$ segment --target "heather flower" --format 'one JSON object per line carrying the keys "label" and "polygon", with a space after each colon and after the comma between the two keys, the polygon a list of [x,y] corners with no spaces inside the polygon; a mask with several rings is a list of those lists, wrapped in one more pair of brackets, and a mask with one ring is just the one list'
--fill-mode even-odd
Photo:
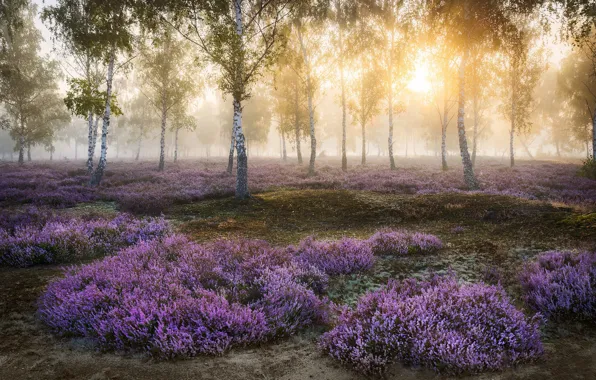
{"label": "heather flower", "polygon": [[44,222],[38,222],[27,224],[18,224],[9,230],[0,229],[0,265],[23,267],[39,264],[61,263],[101,255],[113,254],[120,249],[138,242],[160,237],[171,233],[171,229],[165,218],[153,218],[138,220],[126,215],[121,215],[111,220],[100,219],[87,221],[76,219],[55,219]]}
{"label": "heather flower", "polygon": [[309,237],[304,240],[296,247],[292,246],[288,247],[288,251],[292,254],[299,263],[313,266],[330,275],[347,274],[364,271],[371,269],[375,260],[372,251],[368,242],[355,239],[345,238],[338,241],[317,241],[313,237]]}
{"label": "heather flower", "polygon": [[563,319],[575,319],[593,321],[596,317],[596,253],[587,252],[578,254],[567,252],[550,251],[540,255],[537,260],[526,265],[520,275],[521,283],[525,301],[533,309],[542,313],[545,317],[558,320]]}
{"label": "heather flower", "polygon": [[396,255],[419,254],[430,254],[440,250],[443,246],[442,241],[437,237],[433,235],[421,233],[409,233],[401,231],[388,230],[384,230],[376,233],[367,240],[371,246],[372,250],[375,255]]}
{"label": "heather flower", "polygon": [[334,358],[364,373],[382,374],[388,365],[397,362],[430,368],[438,372],[456,374],[496,370],[533,360],[544,353],[539,334],[538,317],[527,319],[523,313],[514,307],[501,287],[482,284],[460,284],[452,277],[441,278],[436,277],[426,281],[407,280],[401,283],[390,281],[386,288],[370,293],[362,297],[354,310],[345,309],[338,319],[334,328],[321,338],[320,344],[324,351]]}
{"label": "heather flower", "polygon": [[50,284],[39,302],[39,314],[43,322],[58,334],[80,336],[94,340],[102,350],[142,351],[160,358],[186,357],[202,354],[220,354],[235,346],[242,346],[292,334],[306,326],[327,321],[326,305],[314,294],[326,286],[327,276],[313,267],[298,267],[283,250],[274,249],[263,241],[220,241],[212,244],[200,245],[189,241],[182,235],[171,235],[163,238],[140,242],[102,261],[67,270],[65,278]]}

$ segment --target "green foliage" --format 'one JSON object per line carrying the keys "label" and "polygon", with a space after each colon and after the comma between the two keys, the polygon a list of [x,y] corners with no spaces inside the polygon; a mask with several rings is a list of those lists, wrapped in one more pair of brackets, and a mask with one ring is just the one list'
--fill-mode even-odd
{"label": "green foliage", "polygon": [[[80,79],[74,78],[68,80],[69,87],[64,102],[71,113],[76,116],[87,118],[90,112],[95,116],[99,116],[103,115],[105,108],[107,93],[106,91],[100,91],[98,87],[85,79]],[[117,100],[116,95],[112,93],[110,102],[111,112],[114,116],[119,116],[123,115],[122,111],[119,106]]]}
{"label": "green foliage", "polygon": [[133,30],[136,20],[136,15],[132,10],[139,2],[135,0],[58,0],[55,5],[45,7],[42,13],[42,19],[49,23],[49,27],[55,37],[59,39],[67,46],[68,50],[108,60],[112,50],[116,51],[129,52],[133,50],[134,34]]}
{"label": "green foliage", "polygon": [[536,48],[538,37],[538,31],[532,28],[524,21],[517,21],[516,30],[510,32],[508,37],[503,43],[504,58],[502,64],[497,72],[501,82],[501,92],[502,102],[500,110],[506,120],[512,121],[513,116],[516,133],[528,133],[532,127],[531,117],[535,109],[535,102],[534,97],[535,89],[546,67],[545,51],[541,48]]}
{"label": "green foliage", "polygon": [[191,48],[189,42],[179,37],[176,30],[166,25],[154,31],[141,47],[139,60],[140,78],[144,92],[154,107],[160,114],[174,107],[185,107],[189,98],[198,93],[202,86],[198,72],[199,66],[195,58],[190,54]]}
{"label": "green foliage", "polygon": [[39,144],[43,144],[47,147],[52,145],[53,136],[57,129],[63,127],[70,120],[57,93],[59,72],[56,62],[40,56],[41,34],[34,24],[34,19],[37,11],[35,6],[29,5],[22,9],[19,16],[20,22],[20,27],[13,30],[10,42],[0,54],[0,100],[3,104],[8,116],[8,120],[4,126],[8,130],[13,139],[18,142],[17,148]]}
{"label": "green foliage", "polygon": [[596,180],[596,159],[593,157],[595,156],[591,156],[585,160],[582,165],[579,171],[579,175],[585,177],[595,180]]}

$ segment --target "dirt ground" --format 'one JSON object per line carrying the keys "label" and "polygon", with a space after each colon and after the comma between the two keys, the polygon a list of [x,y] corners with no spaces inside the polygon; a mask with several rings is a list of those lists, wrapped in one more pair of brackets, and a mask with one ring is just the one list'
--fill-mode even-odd
{"label": "dirt ground", "polygon": [[[292,244],[311,234],[326,238],[345,236],[366,237],[382,227],[402,228],[435,234],[445,242],[445,248],[435,255],[380,259],[371,273],[334,279],[329,295],[334,301],[353,303],[360,294],[386,283],[387,279],[421,276],[431,271],[455,270],[462,279],[473,281],[480,280],[485,268],[496,267],[503,275],[503,284],[515,300],[519,299],[516,274],[523,262],[546,250],[557,249],[596,249],[596,214],[564,206],[500,196],[480,195],[387,195],[364,192],[315,190],[299,191],[287,190],[261,194],[249,201],[237,202],[231,199],[211,200],[173,207],[166,215],[179,230],[200,241],[239,236],[265,239],[274,244]],[[136,355],[97,352],[88,341],[55,338],[36,319],[36,301],[49,281],[62,275],[59,266],[41,266],[24,269],[0,268],[0,379],[194,379],[318,379],[322,380],[357,379],[362,377],[321,354],[315,344],[320,331],[309,331],[286,340],[234,350],[220,357],[199,357],[187,360],[163,362]],[[545,356],[540,361],[503,372],[473,376],[478,379],[596,379],[596,325],[576,324],[551,324],[544,329]],[[387,377],[393,379],[427,379],[446,378],[425,370],[393,366]],[[110,209],[111,205],[97,204],[63,211],[77,213]],[[454,233],[454,227],[463,227],[463,233]]]}

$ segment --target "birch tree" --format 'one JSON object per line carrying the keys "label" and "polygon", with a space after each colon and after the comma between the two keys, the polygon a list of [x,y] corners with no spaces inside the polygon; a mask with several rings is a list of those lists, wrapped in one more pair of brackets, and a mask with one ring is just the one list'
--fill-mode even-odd
{"label": "birch tree", "polygon": [[232,95],[234,112],[233,131],[237,156],[236,199],[244,199],[250,197],[248,185],[248,162],[242,120],[243,102],[251,97],[251,88],[266,69],[272,66],[283,49],[283,43],[290,15],[297,2],[288,0],[272,0],[268,1],[248,0],[214,0],[208,1],[188,0],[164,2],[163,10],[170,10],[175,17],[169,20],[162,14],[161,19],[175,26],[184,36],[201,50],[209,61],[220,69],[218,84],[223,93]]}
{"label": "birch tree", "polygon": [[58,69],[55,61],[40,57],[41,33],[34,27],[34,18],[36,14],[36,7],[31,4],[20,9],[19,15],[20,25],[5,36],[5,45],[0,56],[0,101],[4,106],[9,117],[2,123],[4,128],[9,130],[11,136],[16,141],[19,154],[18,162],[23,165],[26,148],[30,159],[30,148],[38,143],[51,144],[53,140],[53,133],[57,123],[66,123],[68,119],[64,105],[60,100],[57,94],[58,84]]}
{"label": "birch tree", "polygon": [[500,79],[502,79],[501,92],[503,103],[500,107],[501,112],[510,123],[509,138],[510,166],[513,167],[515,163],[514,138],[516,134],[528,133],[532,125],[530,119],[535,107],[534,96],[534,90],[546,66],[541,49],[530,50],[536,43],[531,31],[522,28],[513,32],[504,45]]}
{"label": "birch tree", "polygon": [[[99,84],[96,80],[79,79],[75,78],[67,81],[69,87],[64,102],[69,111],[75,116],[81,117],[87,120],[88,130],[88,144],[87,169],[89,175],[93,170],[93,159],[96,145],[98,129],[98,122],[105,110],[105,100],[108,92],[99,90]],[[116,96],[112,93],[111,102],[111,107],[112,113],[116,116],[123,115],[117,103]]]}
{"label": "birch tree", "polygon": [[[585,44],[581,47],[577,47],[562,63],[557,82],[558,89],[564,97],[564,104],[568,110],[567,117],[573,124],[569,127],[576,140],[585,142],[585,146],[592,145],[592,156],[596,145],[594,139],[596,128],[596,55],[587,47],[592,45]],[[590,149],[586,147],[586,154],[590,156]]]}
{"label": "birch tree", "polygon": [[301,140],[310,133],[309,119],[305,86],[301,74],[303,66],[301,60],[292,60],[291,49],[286,49],[283,59],[281,59],[276,71],[275,82],[275,90],[273,91],[274,103],[274,112],[278,120],[278,128],[282,136],[284,147],[286,139],[294,144],[294,148],[296,152],[298,165],[302,165],[303,161],[301,150]]}
{"label": "birch tree", "polygon": [[194,96],[199,91],[200,87],[197,83],[197,60],[189,55],[190,47],[188,41],[182,40],[171,26],[165,24],[162,28],[158,29],[142,48],[139,61],[141,82],[146,89],[145,93],[153,107],[159,113],[161,121],[160,150],[158,170],[163,172],[165,165],[165,138],[167,126],[168,112],[174,107],[182,107],[190,97]]}
{"label": "birch tree", "polygon": [[138,161],[140,157],[143,141],[149,137],[155,126],[159,124],[159,120],[152,108],[154,108],[145,95],[139,93],[127,104],[126,111],[126,115],[124,124],[128,127],[129,138],[128,143],[134,146],[134,153],[135,161]]}
{"label": "birch tree", "polygon": [[[127,53],[132,51],[134,18],[131,11],[136,2],[132,0],[113,0],[109,1],[97,0],[86,0],[83,6],[84,16],[81,12],[81,4],[83,4],[80,0],[58,0],[56,5],[45,7],[44,12],[54,23],[54,28],[61,29],[61,38],[68,41],[74,46],[88,52],[95,58],[100,59],[106,67],[105,76],[105,103],[102,115],[101,144],[101,151],[98,163],[90,177],[90,185],[95,186],[100,185],[107,163],[108,135],[112,113],[111,102],[113,91],[113,79],[116,66],[116,61],[120,53]],[[64,14],[66,17],[57,17]]]}
{"label": "birch tree", "polygon": [[394,116],[405,109],[396,105],[400,94],[406,88],[412,68],[411,66],[414,44],[411,40],[416,38],[414,31],[414,22],[418,17],[417,13],[420,8],[418,1],[395,0],[376,0],[373,5],[379,17],[377,24],[380,29],[376,32],[380,34],[381,52],[380,57],[385,68],[385,101],[387,105],[388,125],[388,152],[390,169],[395,171],[396,167],[393,150],[394,140]]}
{"label": "birch tree", "polygon": [[342,160],[342,170],[347,172],[347,150],[346,146],[347,132],[347,104],[345,72],[345,68],[348,58],[347,50],[345,46],[345,39],[350,23],[353,19],[356,8],[353,1],[349,0],[334,0],[332,4],[332,19],[337,31],[337,38],[335,42],[336,46],[336,53],[340,82],[340,100],[342,112],[342,118],[341,122],[342,126],[341,154]]}
{"label": "birch tree", "polygon": [[93,159],[97,137],[97,126],[105,107],[105,97],[102,98],[100,88],[105,77],[105,65],[101,57],[101,46],[74,37],[83,34],[91,33],[93,27],[89,0],[68,0],[54,7],[46,8],[42,14],[42,18],[48,25],[53,37],[54,43],[58,43],[65,56],[64,60],[68,65],[69,71],[74,71],[76,76],[68,81],[70,89],[66,99],[67,105],[73,114],[87,120],[87,134],[88,138],[87,167],[88,175],[93,172]]}
{"label": "birch tree", "polygon": [[172,114],[171,130],[174,132],[174,156],[173,160],[175,163],[178,161],[179,151],[179,131],[196,131],[198,124],[198,120],[194,116],[187,114],[187,105],[183,103],[178,103],[174,108]]}
{"label": "birch tree", "polygon": [[315,119],[314,98],[316,90],[314,75],[313,68],[317,66],[317,62],[313,62],[313,53],[317,50],[317,46],[313,43],[315,39],[316,31],[309,36],[308,41],[305,37],[305,30],[308,25],[312,30],[320,26],[326,15],[328,5],[326,1],[318,0],[311,0],[309,1],[298,1],[294,14],[292,25],[298,39],[300,50],[304,64],[304,71],[306,88],[308,111],[310,139],[310,155],[308,175],[311,176],[315,174],[315,166],[317,142],[315,132]]}
{"label": "birch tree", "polygon": [[459,88],[457,121],[459,146],[463,165],[464,179],[467,186],[470,190],[478,189],[479,185],[475,175],[468,147],[465,124],[466,84],[466,69],[469,62],[470,52],[475,44],[487,43],[497,45],[504,37],[505,33],[511,25],[511,16],[530,13],[541,2],[533,0],[511,0],[507,1],[493,0],[480,1],[470,0],[427,0],[428,24],[432,26],[436,23],[446,28],[449,40],[457,47],[459,58],[458,86]]}
{"label": "birch tree", "polygon": [[359,124],[361,129],[361,140],[362,144],[361,153],[361,164],[366,165],[367,150],[366,127],[380,111],[380,107],[384,94],[382,83],[382,70],[378,67],[374,55],[367,53],[363,53],[360,61],[359,72],[355,77],[351,87],[351,92],[352,96],[348,103],[348,107],[352,115],[353,120]]}

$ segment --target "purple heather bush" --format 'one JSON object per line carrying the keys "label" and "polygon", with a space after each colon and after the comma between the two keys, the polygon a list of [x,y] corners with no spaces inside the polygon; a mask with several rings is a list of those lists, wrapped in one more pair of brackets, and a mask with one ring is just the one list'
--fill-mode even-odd
{"label": "purple heather bush", "polygon": [[442,241],[437,237],[433,235],[421,233],[409,233],[401,231],[387,230],[383,230],[374,234],[368,241],[375,255],[397,255],[418,254],[416,253],[427,254],[434,253],[443,247]]}
{"label": "purple heather bush", "polygon": [[[156,172],[154,162],[112,162],[101,186],[97,188],[87,186],[88,178],[80,162],[64,163],[30,163],[23,167],[10,163],[0,163],[0,205],[30,203],[51,205],[55,207],[67,207],[75,204],[99,199],[117,202],[121,210],[139,213],[159,214],[171,205],[191,202],[208,198],[222,197],[234,195],[234,177],[225,173],[226,161],[204,159],[199,161],[184,161],[169,165],[165,172]],[[373,161],[366,167],[353,167],[346,173],[341,170],[341,162],[322,158],[316,177],[308,177],[300,165],[281,164],[277,161],[254,158],[250,162],[249,185],[253,194],[280,187],[295,189],[334,189],[363,190],[394,194],[467,193],[466,187],[459,170],[442,171],[435,159],[404,160],[400,171],[390,170],[384,161]],[[494,161],[480,162],[476,173],[482,189],[479,193],[502,195],[575,204],[596,205],[596,182],[584,177],[577,176],[578,165],[567,163],[552,163],[548,162],[520,163],[513,169],[504,167]]]}
{"label": "purple heather bush", "polygon": [[312,237],[308,237],[297,246],[291,246],[286,250],[296,257],[297,261],[303,264],[307,264],[315,267],[329,275],[348,274],[367,270],[371,269],[375,261],[369,242],[356,239],[344,238],[338,241],[320,241],[316,240]]}
{"label": "purple heather bush", "polygon": [[332,330],[322,336],[320,344],[324,351],[334,358],[366,374],[382,374],[389,364],[397,362],[415,366],[427,367],[441,373],[458,374],[497,370],[535,359],[544,353],[539,334],[539,317],[528,318],[514,307],[502,288],[483,284],[459,284],[455,278],[436,276],[427,281],[407,280],[403,282],[390,281],[387,287],[363,296],[354,310],[344,309]]}
{"label": "purple heather bush", "polygon": [[273,250],[263,242],[242,241],[236,244],[220,242],[208,245],[200,245],[190,242],[182,235],[171,235],[164,238],[141,242],[99,262],[67,270],[65,278],[50,284],[39,302],[39,316],[50,328],[60,334],[86,337],[93,340],[104,350],[143,351],[156,357],[167,358],[194,356],[200,354],[220,354],[232,347],[259,342],[291,334],[305,326],[327,321],[326,306],[309,286],[306,279],[325,275],[312,268],[297,268],[296,263],[285,259],[282,251],[274,252],[271,261],[265,256]]}
{"label": "purple heather bush", "polygon": [[596,253],[587,252],[578,254],[567,252],[550,251],[542,254],[533,262],[526,265],[520,276],[523,291],[525,300],[531,308],[541,313],[547,318],[556,320],[569,319],[575,319],[592,321],[596,320]]}
{"label": "purple heather bush", "polygon": [[51,219],[44,222],[22,223],[13,224],[13,227],[0,229],[0,265],[23,267],[40,264],[60,263],[103,255],[113,254],[122,248],[136,243],[169,234],[171,230],[168,223],[162,218],[151,218],[139,220],[126,215],[120,215],[111,220],[100,219],[94,220],[66,219]]}

